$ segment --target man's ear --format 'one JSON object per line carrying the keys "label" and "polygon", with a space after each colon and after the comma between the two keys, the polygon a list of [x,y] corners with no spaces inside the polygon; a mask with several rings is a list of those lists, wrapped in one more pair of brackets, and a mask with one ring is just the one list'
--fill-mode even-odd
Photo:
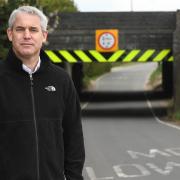
{"label": "man's ear", "polygon": [[7,29],[7,34],[9,41],[12,41],[12,29],[10,28]]}
{"label": "man's ear", "polygon": [[45,43],[47,41],[48,33],[47,31],[43,31],[43,43]]}

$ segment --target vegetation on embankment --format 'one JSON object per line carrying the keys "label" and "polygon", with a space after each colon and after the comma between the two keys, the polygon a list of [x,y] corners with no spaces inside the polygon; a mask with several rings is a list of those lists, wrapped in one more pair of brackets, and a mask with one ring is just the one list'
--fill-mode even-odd
{"label": "vegetation on embankment", "polygon": [[84,77],[83,80],[83,85],[84,87],[82,88],[86,89],[90,88],[90,87],[95,79],[96,79],[100,76],[108,72],[110,72],[112,66],[111,63],[99,63],[93,62],[95,63],[84,63],[83,68]]}
{"label": "vegetation on embankment", "polygon": [[149,79],[148,86],[152,87],[150,88],[152,89],[156,90],[154,89],[160,89],[162,85],[162,64],[160,64],[162,63],[158,64],[157,68],[154,70]]}

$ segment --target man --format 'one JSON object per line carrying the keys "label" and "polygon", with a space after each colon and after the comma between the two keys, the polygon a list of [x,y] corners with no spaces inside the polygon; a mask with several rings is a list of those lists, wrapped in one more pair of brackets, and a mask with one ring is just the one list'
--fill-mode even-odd
{"label": "man", "polygon": [[82,180],[82,170],[84,162],[84,146],[82,128],[80,117],[80,105],[72,82],[65,71],[59,67],[51,63],[41,47],[47,38],[47,18],[41,11],[34,7],[28,6],[22,6],[12,12],[9,19],[9,27],[7,30],[8,39],[12,42],[12,46],[7,57],[6,61],[1,62],[0,67],[0,179],[5,180]]}

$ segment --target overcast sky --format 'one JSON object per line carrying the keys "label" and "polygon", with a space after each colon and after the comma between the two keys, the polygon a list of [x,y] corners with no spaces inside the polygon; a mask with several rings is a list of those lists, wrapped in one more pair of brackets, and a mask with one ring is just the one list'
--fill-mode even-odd
{"label": "overcast sky", "polygon": [[89,11],[175,11],[178,9],[180,9],[180,0],[74,0],[75,3],[80,11],[84,12]]}

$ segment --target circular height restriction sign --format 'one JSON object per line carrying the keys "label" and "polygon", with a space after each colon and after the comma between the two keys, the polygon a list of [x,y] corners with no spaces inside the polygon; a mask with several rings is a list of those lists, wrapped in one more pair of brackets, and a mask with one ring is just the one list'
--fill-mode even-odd
{"label": "circular height restriction sign", "polygon": [[96,50],[102,52],[109,52],[118,50],[118,30],[112,29],[114,30],[110,29],[112,30],[107,29],[109,30],[96,30]]}

